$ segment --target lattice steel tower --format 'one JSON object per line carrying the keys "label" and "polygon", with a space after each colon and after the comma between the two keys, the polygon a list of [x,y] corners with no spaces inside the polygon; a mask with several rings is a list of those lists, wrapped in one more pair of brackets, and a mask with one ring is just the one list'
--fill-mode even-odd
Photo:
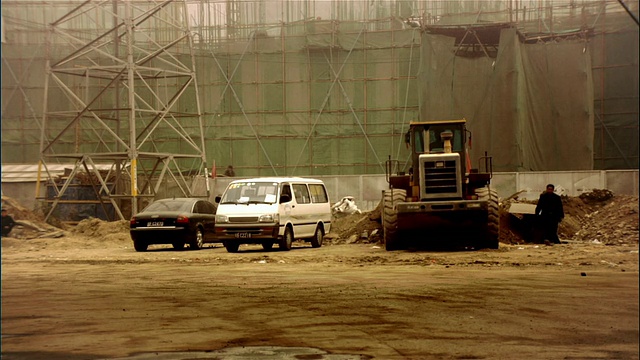
{"label": "lattice steel tower", "polygon": [[[187,4],[183,1],[89,1],[82,3],[50,25],[47,42],[47,77],[45,81],[44,112],[40,146],[40,169],[55,189],[47,219],[61,201],[66,190],[81,178],[92,185],[100,204],[113,206],[117,218],[124,219],[123,209],[129,206],[132,214],[137,212],[140,199],[155,197],[161,186],[172,186],[186,196],[209,196],[209,191],[201,109],[196,76],[192,34],[189,29]],[[53,179],[47,168],[48,163],[74,162],[73,170],[63,180]]]}

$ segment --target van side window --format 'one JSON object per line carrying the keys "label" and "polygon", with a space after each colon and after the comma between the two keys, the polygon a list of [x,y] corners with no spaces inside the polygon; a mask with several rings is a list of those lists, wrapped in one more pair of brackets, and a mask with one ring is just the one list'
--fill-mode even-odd
{"label": "van side window", "polygon": [[307,187],[305,184],[293,184],[293,189],[296,200],[299,204],[303,204],[310,203],[311,201]]}
{"label": "van side window", "polygon": [[309,188],[311,195],[312,201],[315,203],[324,203],[328,202],[328,197],[324,186],[320,184],[309,184]]}

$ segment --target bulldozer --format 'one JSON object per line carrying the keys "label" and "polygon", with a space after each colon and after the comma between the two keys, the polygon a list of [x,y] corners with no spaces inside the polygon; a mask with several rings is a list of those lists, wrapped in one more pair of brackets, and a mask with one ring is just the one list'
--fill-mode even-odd
{"label": "bulldozer", "polygon": [[387,251],[398,250],[406,247],[408,239],[424,242],[470,242],[473,249],[491,248],[496,250],[499,246],[499,213],[497,192],[490,187],[493,166],[492,159],[486,152],[478,160],[478,167],[472,168],[469,152],[471,141],[471,132],[466,129],[466,119],[456,120],[412,121],[404,137],[405,142],[411,153],[410,168],[406,171],[400,171],[400,161],[389,158],[386,162],[385,173],[389,188],[382,191],[382,219],[384,244]]}

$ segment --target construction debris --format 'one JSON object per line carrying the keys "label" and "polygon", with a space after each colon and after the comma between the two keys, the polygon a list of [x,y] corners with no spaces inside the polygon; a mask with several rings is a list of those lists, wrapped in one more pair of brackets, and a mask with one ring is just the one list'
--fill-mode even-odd
{"label": "construction debris", "polygon": [[358,208],[355,203],[355,197],[351,196],[344,197],[338,202],[331,207],[332,213],[333,216],[337,217],[345,215],[354,214],[361,214],[362,212]]}
{"label": "construction debris", "polygon": [[[638,244],[639,217],[637,196],[615,195],[609,190],[595,189],[578,197],[562,195],[565,217],[559,225],[558,233],[561,240],[575,242],[593,242],[607,245],[622,244]],[[523,200],[518,199],[518,193],[502,200],[500,204],[500,242],[510,244],[541,243],[542,239],[536,234],[537,226],[534,212],[537,201]],[[332,233],[328,237],[329,242],[335,244],[354,242],[359,243],[382,243],[382,229],[379,205],[375,210],[361,214],[353,214],[338,218],[333,220]],[[365,231],[369,234],[368,238],[364,238],[360,235]]]}
{"label": "construction debris", "polygon": [[[369,212],[348,214],[343,216],[334,217],[332,221],[332,227],[331,232],[326,237],[329,243],[335,244],[354,243],[378,243],[382,241],[381,208],[381,202],[377,208]],[[366,231],[367,237],[362,236]]]}
{"label": "construction debris", "polygon": [[93,238],[98,238],[103,241],[122,242],[130,242],[131,240],[129,233],[129,221],[123,220],[109,222],[94,218],[90,218],[81,221],[70,231],[75,234]]}
{"label": "construction debris", "polygon": [[19,204],[14,198],[2,195],[2,208],[7,210],[9,215],[13,218],[16,224],[9,235],[9,237],[21,239],[31,239],[49,237],[61,237],[65,235],[65,230],[52,225],[44,221],[44,216],[42,212],[38,211],[32,211]]}

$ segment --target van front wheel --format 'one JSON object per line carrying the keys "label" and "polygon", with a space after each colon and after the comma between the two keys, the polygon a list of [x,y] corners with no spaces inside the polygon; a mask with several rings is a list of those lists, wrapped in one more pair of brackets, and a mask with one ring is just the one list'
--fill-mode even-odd
{"label": "van front wheel", "polygon": [[228,253],[234,253],[238,252],[239,247],[239,243],[238,243],[234,241],[227,241],[223,243]]}
{"label": "van front wheel", "polygon": [[293,240],[293,233],[290,227],[286,227],[285,230],[283,237],[279,240],[279,249],[282,251],[288,251],[291,249]]}

